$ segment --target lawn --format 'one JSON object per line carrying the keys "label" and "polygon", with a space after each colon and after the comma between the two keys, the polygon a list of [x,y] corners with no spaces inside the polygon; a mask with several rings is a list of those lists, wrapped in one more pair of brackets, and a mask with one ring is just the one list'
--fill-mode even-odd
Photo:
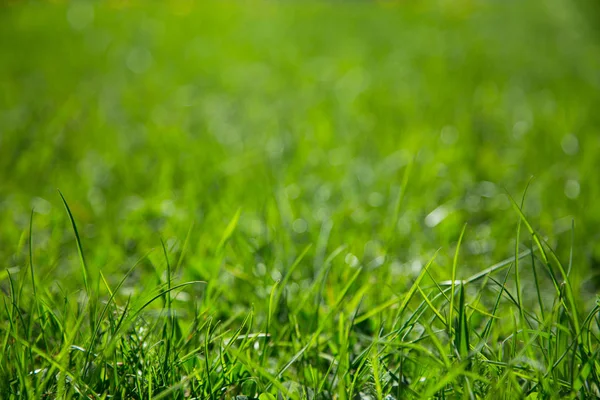
{"label": "lawn", "polygon": [[592,398],[600,395],[600,208],[595,203],[600,197],[600,38],[589,10],[567,1],[289,2],[179,2],[13,2],[0,5],[0,222],[0,398],[131,399],[319,399],[506,398]]}

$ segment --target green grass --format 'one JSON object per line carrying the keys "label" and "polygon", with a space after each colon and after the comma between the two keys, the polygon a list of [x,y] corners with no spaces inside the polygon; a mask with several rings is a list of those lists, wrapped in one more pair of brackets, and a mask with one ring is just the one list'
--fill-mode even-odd
{"label": "green grass", "polygon": [[0,398],[267,399],[556,398],[593,398],[600,395],[600,307],[597,294],[600,259],[600,185],[597,175],[600,152],[600,47],[589,0],[582,9],[568,1],[494,2],[465,0],[456,2],[306,3],[255,2],[146,4],[94,3],[40,4],[21,2],[0,6],[0,256]]}

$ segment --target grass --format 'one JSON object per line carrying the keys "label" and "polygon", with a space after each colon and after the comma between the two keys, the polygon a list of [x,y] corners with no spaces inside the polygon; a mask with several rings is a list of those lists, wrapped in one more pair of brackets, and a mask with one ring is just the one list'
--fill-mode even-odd
{"label": "grass", "polygon": [[324,3],[216,3],[128,4],[118,3],[5,4],[0,15],[0,290],[0,398],[246,399],[575,398],[600,397],[598,266],[600,262],[597,163],[599,156],[600,50],[590,1],[581,9],[569,1],[528,2]]}

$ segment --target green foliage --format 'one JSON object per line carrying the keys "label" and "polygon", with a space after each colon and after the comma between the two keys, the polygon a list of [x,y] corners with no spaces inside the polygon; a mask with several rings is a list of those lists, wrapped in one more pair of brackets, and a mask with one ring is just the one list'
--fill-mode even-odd
{"label": "green foliage", "polygon": [[541,2],[424,2],[278,3],[274,2],[129,4],[119,2],[23,3],[3,5],[0,14],[0,283],[0,398],[244,399],[589,398],[600,395],[598,272],[600,249],[597,169],[599,156],[600,52],[591,29],[583,29],[580,7],[562,0]]}

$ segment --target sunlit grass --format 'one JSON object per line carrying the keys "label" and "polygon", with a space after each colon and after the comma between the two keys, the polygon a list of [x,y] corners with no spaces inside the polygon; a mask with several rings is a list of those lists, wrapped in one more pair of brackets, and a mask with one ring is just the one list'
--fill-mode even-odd
{"label": "sunlit grass", "polygon": [[358,2],[347,4],[268,3],[154,4],[15,4],[4,6],[0,18],[0,252],[3,308],[0,312],[0,398],[244,399],[581,398],[600,397],[599,329],[596,270],[600,259],[597,167],[599,156],[600,53],[595,31],[572,3],[555,0],[548,2],[474,2],[407,4]]}

